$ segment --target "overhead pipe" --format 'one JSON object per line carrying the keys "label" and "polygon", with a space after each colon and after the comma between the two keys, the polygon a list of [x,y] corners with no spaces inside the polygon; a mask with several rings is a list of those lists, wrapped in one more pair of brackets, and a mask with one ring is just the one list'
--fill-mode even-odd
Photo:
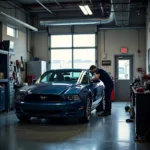
{"label": "overhead pipe", "polygon": [[39,4],[49,12],[52,14],[53,14],[51,10],[49,9],[38,0],[36,0]]}
{"label": "overhead pipe", "polygon": [[102,3],[100,3],[100,7],[102,12],[102,17],[104,14],[104,9],[102,5]]}
{"label": "overhead pipe", "polygon": [[[111,12],[108,18],[99,18],[83,19],[74,19],[58,20],[54,20],[42,21],[41,19],[40,24],[42,26],[56,26],[71,25],[83,25],[98,24],[106,24],[111,22],[114,21],[114,9],[112,4],[111,7]],[[111,0],[111,4],[112,2],[112,0]]]}
{"label": "overhead pipe", "polygon": [[89,0],[90,4],[93,5],[92,0]]}
{"label": "overhead pipe", "polygon": [[99,27],[98,30],[114,30],[127,29],[145,29],[145,26],[133,26],[123,27],[125,26],[121,27],[111,26],[109,27]]}
{"label": "overhead pipe", "polygon": [[3,12],[0,12],[0,14],[1,14],[9,19],[11,19],[11,20],[16,22],[34,31],[38,31],[38,29],[22,21],[20,21],[20,20],[13,17]]}

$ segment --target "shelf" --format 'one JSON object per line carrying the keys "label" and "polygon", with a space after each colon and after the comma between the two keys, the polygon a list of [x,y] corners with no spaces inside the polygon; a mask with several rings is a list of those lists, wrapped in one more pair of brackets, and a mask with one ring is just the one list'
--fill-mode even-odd
{"label": "shelf", "polygon": [[0,79],[0,83],[8,82],[8,79]]}
{"label": "shelf", "polygon": [[4,54],[8,55],[8,51],[2,50],[0,50],[0,54]]}

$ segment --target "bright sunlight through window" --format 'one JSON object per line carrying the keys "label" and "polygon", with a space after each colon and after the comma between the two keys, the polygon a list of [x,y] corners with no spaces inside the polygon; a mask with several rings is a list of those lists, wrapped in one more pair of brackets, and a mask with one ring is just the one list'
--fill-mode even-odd
{"label": "bright sunlight through window", "polygon": [[16,28],[11,27],[7,26],[7,35],[9,35],[9,36],[18,38],[18,32]]}
{"label": "bright sunlight through window", "polygon": [[76,34],[72,35],[52,35],[51,38],[51,69],[75,68],[79,68],[88,69],[90,65],[95,64],[96,57],[95,59],[96,52],[95,35],[96,34]]}

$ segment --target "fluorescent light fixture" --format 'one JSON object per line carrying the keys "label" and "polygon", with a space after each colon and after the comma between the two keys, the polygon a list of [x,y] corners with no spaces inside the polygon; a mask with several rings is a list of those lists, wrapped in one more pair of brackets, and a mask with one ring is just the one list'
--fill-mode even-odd
{"label": "fluorescent light fixture", "polygon": [[84,6],[89,15],[92,15],[93,14],[89,6],[87,5]]}
{"label": "fluorescent light fixture", "polygon": [[88,15],[88,13],[85,8],[86,7],[79,5],[81,6],[79,6],[82,11],[84,14],[84,15]]}
{"label": "fluorescent light fixture", "polygon": [[15,18],[3,12],[0,12],[0,14],[1,14],[9,19],[10,19],[28,28],[34,31],[38,31],[38,29],[26,23]]}
{"label": "fluorescent light fixture", "polygon": [[93,14],[89,6],[87,5],[79,5],[80,8],[84,14],[85,15],[92,15]]}

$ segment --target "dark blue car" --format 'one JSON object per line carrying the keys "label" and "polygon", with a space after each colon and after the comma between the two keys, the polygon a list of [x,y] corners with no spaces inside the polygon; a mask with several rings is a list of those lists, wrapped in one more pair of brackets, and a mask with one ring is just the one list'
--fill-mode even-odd
{"label": "dark blue car", "polygon": [[67,118],[71,117],[78,118],[80,121],[87,122],[91,119],[91,111],[95,109],[99,110],[102,106],[102,101],[104,97],[104,85],[102,81],[98,81],[90,82],[92,75],[89,70],[79,69],[59,69],[57,70],[51,70],[46,72],[32,85],[21,88],[17,94],[16,99],[15,108],[17,117],[21,121],[28,121],[31,117],[46,118],[63,118],[63,117]]}

